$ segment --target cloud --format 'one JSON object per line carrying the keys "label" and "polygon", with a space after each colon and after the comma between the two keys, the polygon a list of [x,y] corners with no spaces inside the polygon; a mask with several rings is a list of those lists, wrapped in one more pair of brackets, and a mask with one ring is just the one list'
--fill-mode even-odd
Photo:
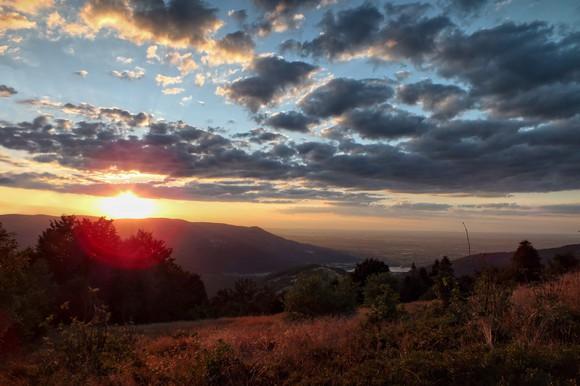
{"label": "cloud", "polygon": [[240,9],[242,10],[232,10],[228,11],[228,16],[232,18],[236,21],[241,24],[245,23],[248,17],[247,11],[244,9]]}
{"label": "cloud", "polygon": [[150,42],[178,48],[192,47],[201,49],[207,45],[211,34],[221,27],[222,23],[216,16],[217,10],[209,7],[204,2],[197,0],[174,0],[170,1],[156,0],[122,0],[118,1],[102,0],[89,0],[83,7],[80,13],[80,18],[93,33],[106,29],[115,30],[119,37],[140,44]]}
{"label": "cloud", "polygon": [[0,33],[11,30],[31,29],[36,28],[36,22],[32,21],[25,16],[21,14],[14,12],[8,12],[2,11],[0,14]]}
{"label": "cloud", "polygon": [[290,131],[301,132],[308,132],[310,127],[319,121],[315,118],[309,117],[299,112],[293,111],[288,112],[282,112],[274,114],[270,116],[264,120],[263,124],[271,127],[277,129],[281,129]]}
{"label": "cloud", "polygon": [[35,99],[19,100],[19,104],[45,107],[71,115],[81,116],[93,120],[101,120],[105,123],[112,123],[125,125],[131,127],[141,127],[146,126],[154,121],[153,117],[148,113],[140,112],[135,114],[117,107],[100,107],[85,103],[76,104],[70,103],[64,103],[56,102],[45,98],[43,99]]}
{"label": "cloud", "polygon": [[274,56],[264,56],[253,59],[250,69],[256,75],[236,80],[217,89],[218,93],[225,96],[230,101],[245,106],[254,113],[264,106],[277,104],[287,91],[302,86],[318,67],[299,61],[290,62],[280,57]]}
{"label": "cloud", "polygon": [[464,111],[469,109],[473,106],[474,101],[466,91],[457,86],[432,83],[431,79],[401,86],[397,90],[397,98],[402,102],[409,105],[415,105],[420,104],[424,110],[431,112],[433,118],[442,119],[449,119],[454,117]]}
{"label": "cloud", "polygon": [[[384,139],[388,141],[358,141],[345,135],[333,141],[294,142],[277,133],[262,129],[231,139],[210,130],[202,130],[181,122],[157,122],[143,115],[139,131],[123,130],[129,121],[138,118],[135,114],[126,115],[112,110],[106,115],[102,109],[81,104],[56,104],[48,100],[28,102],[36,106],[64,111],[76,116],[99,117],[73,123],[42,115],[31,121],[14,124],[3,123],[0,129],[0,145],[8,149],[24,151],[36,162],[53,162],[82,172],[102,171],[112,169],[156,174],[169,178],[248,178],[311,186],[362,191],[385,190],[416,193],[454,193],[489,196],[520,192],[547,192],[580,189],[580,138],[577,134],[580,116],[548,123],[533,121],[497,119],[457,119],[450,121],[436,121],[413,115],[383,104],[349,110],[337,118],[340,130],[355,133],[367,139]],[[246,142],[260,145],[257,150]]]}
{"label": "cloud", "polygon": [[152,45],[148,47],[146,51],[146,58],[148,61],[152,61],[155,60],[160,61],[161,59],[158,55],[157,53],[158,47],[157,45]]}
{"label": "cloud", "polygon": [[[469,15],[476,14],[493,1],[491,0],[447,0],[447,9],[450,11],[459,13],[465,15]],[[501,2],[496,0],[496,4]]]}
{"label": "cloud", "polygon": [[0,85],[0,97],[9,97],[14,95],[18,93],[13,87],[11,87],[4,85]]}
{"label": "cloud", "polygon": [[447,204],[433,203],[421,203],[401,202],[390,207],[391,209],[409,211],[420,211],[424,212],[441,211],[447,211],[452,208],[452,205]]}
{"label": "cloud", "polygon": [[117,56],[116,59],[116,61],[123,64],[128,65],[132,63],[133,63],[133,58],[121,56]]}
{"label": "cloud", "polygon": [[188,96],[182,97],[180,101],[180,105],[185,106],[191,102],[193,97],[190,95]]}
{"label": "cloud", "polygon": [[206,78],[204,74],[200,73],[199,73],[195,75],[195,78],[194,83],[199,87],[203,87],[206,81]]}
{"label": "cloud", "polygon": [[88,75],[88,71],[84,70],[80,70],[73,73],[75,74],[83,78],[84,78]]}
{"label": "cloud", "polygon": [[161,74],[157,74],[155,78],[156,83],[161,86],[165,87],[169,85],[180,84],[182,83],[183,79],[181,76],[174,76],[176,77],[166,76]]}
{"label": "cloud", "polygon": [[284,140],[286,137],[278,133],[270,132],[261,128],[257,128],[248,132],[235,135],[236,138],[248,139],[249,141],[254,143],[261,144],[271,142],[278,142]]}
{"label": "cloud", "polygon": [[185,90],[184,88],[174,87],[172,88],[165,88],[161,91],[165,95],[174,95],[183,93]]}
{"label": "cloud", "polygon": [[326,5],[332,2],[327,0],[253,0],[255,5],[264,12],[254,24],[252,29],[261,36],[265,36],[273,32],[283,32],[290,29],[295,29],[301,26],[304,19],[304,15],[300,11],[310,9]]}
{"label": "cloud", "polygon": [[395,139],[403,137],[412,137],[419,136],[430,128],[431,126],[423,116],[414,115],[404,111],[391,108],[387,106],[378,106],[369,108],[358,108],[345,113],[339,120],[339,126],[345,130],[351,131],[355,132],[364,138],[373,139]]}
{"label": "cloud", "polygon": [[508,22],[495,27],[481,30],[468,34],[461,31],[457,31],[441,41],[433,62],[442,76],[470,84],[471,94],[478,99],[484,108],[497,115],[515,117],[564,118],[572,116],[580,87],[580,41],[575,33],[556,36],[551,26],[541,22],[519,24]]}
{"label": "cloud", "polygon": [[320,24],[322,32],[319,36],[310,41],[300,42],[293,40],[285,41],[280,48],[284,50],[293,50],[305,55],[333,60],[348,60],[359,57],[370,58],[389,61],[393,60],[406,59],[419,62],[435,51],[437,41],[442,33],[454,24],[446,17],[442,16],[430,17],[424,16],[422,11],[409,12],[409,7],[387,7],[387,16],[383,15],[380,10],[370,3],[365,3],[359,7],[342,10],[337,13],[327,12]]}
{"label": "cloud", "polygon": [[205,62],[213,65],[237,63],[246,63],[251,61],[254,57],[254,52],[255,44],[251,36],[247,33],[243,31],[237,31],[225,35],[222,39],[218,40],[209,50],[208,54],[204,59]]}
{"label": "cloud", "polygon": [[36,15],[39,11],[50,8],[54,6],[54,0],[0,0],[0,7],[5,7],[21,13]]}
{"label": "cloud", "polygon": [[145,75],[145,69],[142,68],[137,66],[132,70],[124,70],[122,71],[114,70],[110,73],[114,76],[120,79],[131,80],[137,80],[143,78]]}
{"label": "cloud", "polygon": [[337,116],[348,110],[358,107],[374,105],[385,101],[393,95],[393,91],[386,80],[378,79],[364,79],[358,80],[346,78],[336,78],[317,88],[303,98],[299,103],[300,106],[305,113],[312,116],[324,118],[332,116]]}
{"label": "cloud", "polygon": [[[166,60],[171,64],[177,67],[183,77],[184,76],[194,71],[198,66],[194,59],[192,57],[192,53],[181,54],[177,51],[174,51],[166,55]],[[149,51],[148,53],[148,59],[149,57]]]}

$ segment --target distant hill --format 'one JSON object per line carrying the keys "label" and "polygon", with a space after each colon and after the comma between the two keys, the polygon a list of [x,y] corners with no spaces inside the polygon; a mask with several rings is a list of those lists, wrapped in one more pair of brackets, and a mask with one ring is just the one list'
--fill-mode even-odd
{"label": "distant hill", "polygon": [[[457,275],[469,275],[488,267],[495,267],[499,268],[508,266],[510,264],[514,251],[510,252],[506,252],[484,253],[471,255],[460,258],[453,261],[453,266],[454,270]],[[538,251],[544,263],[545,263],[556,255],[571,253],[577,256],[580,256],[580,244],[573,244],[560,247],[544,249],[539,249]]]}
{"label": "distant hill", "polygon": [[[215,223],[191,222],[175,219],[151,218],[153,219],[123,219],[115,220],[116,229],[123,237],[135,233],[139,228],[153,233],[155,237],[163,240],[174,249],[173,256],[178,264],[187,270],[202,274],[250,274],[275,272],[309,264],[352,263],[359,259],[351,255],[330,249],[297,242],[282,238],[257,227],[246,227]],[[42,215],[0,215],[0,221],[7,230],[16,233],[18,242],[22,247],[33,246],[41,233],[55,217]]]}

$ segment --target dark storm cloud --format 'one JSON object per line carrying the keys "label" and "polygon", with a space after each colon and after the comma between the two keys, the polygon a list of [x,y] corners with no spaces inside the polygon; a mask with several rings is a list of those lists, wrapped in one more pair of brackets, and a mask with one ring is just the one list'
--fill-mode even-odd
{"label": "dark storm cloud", "polygon": [[492,3],[492,0],[446,0],[446,4],[447,8],[451,11],[455,11],[462,14],[473,14],[478,12],[484,8],[487,4]]}
{"label": "dark storm cloud", "polygon": [[337,150],[334,146],[329,144],[317,142],[306,142],[299,144],[295,147],[298,152],[303,158],[304,160],[316,163],[326,160],[330,158],[334,155]]}
{"label": "dark storm cloud", "polygon": [[417,136],[429,129],[431,125],[427,121],[425,117],[411,114],[401,110],[397,110],[383,106],[377,107],[355,109],[344,114],[340,120],[340,126],[345,130],[349,130],[358,133],[361,137],[371,139],[395,139],[403,137],[410,137]]}
{"label": "dark storm cloud", "polygon": [[54,162],[82,171],[109,170],[135,170],[172,177],[225,178],[248,178],[263,181],[301,181],[301,185],[365,190],[386,189],[403,192],[494,194],[518,192],[542,192],[580,189],[580,138],[577,134],[580,121],[578,117],[548,124],[519,120],[457,120],[446,122],[425,120],[384,106],[375,116],[366,112],[360,118],[356,116],[362,108],[345,113],[340,119],[349,119],[349,127],[341,125],[341,129],[354,131],[366,138],[405,139],[394,143],[374,142],[357,143],[345,136],[334,143],[312,141],[300,143],[285,141],[279,134],[257,129],[244,139],[260,142],[260,151],[211,131],[196,128],[180,122],[153,122],[144,134],[136,135],[108,122],[80,122],[66,126],[47,116],[40,116],[32,121],[0,127],[0,145],[9,149],[25,151],[37,162]]}
{"label": "dark storm cloud", "polygon": [[315,118],[306,116],[299,112],[293,111],[288,112],[282,112],[274,114],[265,119],[263,123],[266,125],[276,129],[281,129],[290,131],[301,132],[308,132],[310,127],[319,121]]}
{"label": "dark storm cloud", "polygon": [[324,118],[332,116],[337,116],[347,111],[356,107],[368,106],[380,103],[385,101],[393,95],[393,91],[388,81],[381,79],[364,79],[358,80],[346,78],[336,78],[319,87],[307,95],[300,101],[299,105],[306,114],[317,117]]}
{"label": "dark storm cloud", "polygon": [[13,95],[17,94],[17,92],[15,88],[4,85],[0,85],[0,97],[9,97]]}
{"label": "dark storm cloud", "polygon": [[469,109],[473,106],[474,101],[465,90],[457,86],[453,85],[436,84],[429,80],[401,86],[397,89],[397,98],[404,103],[410,105],[414,105],[421,104],[423,109],[432,113],[432,117],[438,119],[450,119],[462,112]]}
{"label": "dark storm cloud", "polygon": [[507,97],[495,96],[486,97],[482,99],[483,106],[494,115],[506,117],[526,117],[547,120],[559,119],[572,117],[580,112],[580,83],[555,83],[553,84],[540,86],[533,89],[520,92],[512,96]]}
{"label": "dark storm cloud", "polygon": [[468,35],[458,30],[440,42],[434,62],[441,75],[470,83],[472,95],[480,100],[481,104],[493,114],[516,117],[561,118],[574,115],[574,103],[577,107],[580,77],[580,37],[576,34],[555,35],[553,27],[541,22],[518,24],[508,22],[492,28],[480,30]]}
{"label": "dark storm cloud", "polygon": [[270,132],[262,128],[257,128],[245,133],[236,134],[235,137],[237,138],[246,139],[254,143],[261,144],[271,142],[280,142],[286,139],[286,137],[278,133]]}
{"label": "dark storm cloud", "polygon": [[282,58],[274,56],[266,56],[254,59],[251,68],[255,75],[237,80],[222,87],[219,91],[233,102],[243,105],[254,112],[258,111],[262,106],[270,105],[276,103],[278,98],[284,95],[284,93],[290,89],[301,86],[318,67],[299,61],[287,61]]}
{"label": "dark storm cloud", "polygon": [[85,22],[97,31],[104,25],[117,30],[121,37],[141,43],[148,40],[152,40],[161,44],[202,47],[207,43],[209,34],[217,29],[222,24],[217,17],[217,9],[208,6],[205,2],[198,0],[132,0],[128,2],[112,0],[89,0],[83,8],[81,14]]}
{"label": "dark storm cloud", "polygon": [[345,54],[351,54],[357,51],[362,47],[368,46],[372,43],[379,31],[382,22],[384,18],[380,11],[375,7],[369,4],[365,4],[359,7],[341,11],[336,16],[333,12],[328,11],[320,23],[322,35],[309,42],[302,43],[289,41],[283,44],[283,48],[287,48],[291,47],[298,48],[305,54],[309,54],[316,57],[326,57],[333,59]]}
{"label": "dark storm cloud", "polygon": [[255,47],[255,43],[250,35],[243,31],[238,31],[231,33],[227,34],[221,39],[217,41],[217,45],[218,49],[223,51],[227,54],[246,54],[253,51]]}
{"label": "dark storm cloud", "polygon": [[141,137],[124,134],[113,125],[80,122],[70,130],[59,129],[48,117],[41,116],[33,121],[3,127],[0,131],[0,144],[6,148],[25,151],[31,154],[38,162],[54,162],[81,170],[106,170],[110,168],[121,170],[135,170],[172,176],[197,176],[212,177],[229,176],[256,178],[283,178],[288,173],[292,173],[291,167],[280,162],[262,152],[249,153],[235,147],[230,139],[180,123],[159,123],[151,125],[150,130]]}
{"label": "dark storm cloud", "polygon": [[360,56],[383,60],[406,59],[418,62],[434,51],[436,42],[442,32],[452,25],[451,21],[443,16],[429,17],[423,16],[421,11],[416,11],[411,12],[403,7],[387,6],[387,18],[373,5],[366,3],[358,7],[340,11],[336,14],[328,11],[320,23],[321,32],[320,36],[310,41],[300,42],[293,40],[286,41],[280,46],[284,50],[296,50],[303,54],[326,58],[332,60],[347,60],[351,58]]}

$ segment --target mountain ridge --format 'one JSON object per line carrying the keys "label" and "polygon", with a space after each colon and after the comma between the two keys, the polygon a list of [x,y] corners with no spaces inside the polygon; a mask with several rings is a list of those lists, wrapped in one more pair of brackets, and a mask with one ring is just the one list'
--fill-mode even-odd
{"label": "mountain ridge", "polygon": [[[508,266],[515,251],[505,252],[501,252],[479,253],[466,256],[452,260],[454,270],[457,275],[470,275],[487,268],[502,268]],[[563,246],[550,248],[538,249],[538,252],[542,260],[542,263],[546,264],[553,257],[558,254],[564,254],[571,253],[580,256],[580,244],[569,244]]]}
{"label": "mountain ridge", "polygon": [[[211,222],[192,222],[180,219],[155,218],[145,219],[115,219],[114,223],[120,235],[124,237],[133,234],[139,229],[152,232],[155,237],[164,241],[174,250],[173,257],[184,269],[201,274],[220,274],[229,273],[240,274],[276,272],[302,265],[310,264],[353,263],[359,259],[350,254],[322,247],[286,239],[256,226],[249,227]],[[15,233],[20,247],[29,247],[34,245],[42,231],[48,227],[51,221],[60,217],[47,215],[0,215],[0,221],[8,231]],[[77,216],[80,217],[97,218],[93,216]]]}

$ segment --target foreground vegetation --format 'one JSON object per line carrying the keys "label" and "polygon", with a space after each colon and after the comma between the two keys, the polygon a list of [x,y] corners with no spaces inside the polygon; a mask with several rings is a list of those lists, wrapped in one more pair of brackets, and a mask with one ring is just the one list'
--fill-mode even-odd
{"label": "foreground vegetation", "polygon": [[[270,385],[274,384],[335,385],[425,385],[429,384],[458,385],[472,384],[537,385],[559,384],[576,385],[580,379],[580,340],[577,317],[580,312],[580,273],[573,273],[539,286],[519,286],[511,293],[504,310],[496,309],[493,323],[489,313],[482,313],[480,307],[465,305],[464,310],[444,308],[440,301],[413,303],[398,307],[398,317],[370,323],[367,309],[350,316],[295,320],[284,314],[138,326],[128,329],[124,327],[107,327],[106,323],[73,324],[50,339],[31,355],[14,359],[3,368],[0,384],[36,384],[51,385],[74,384],[166,385],[185,384],[208,385]],[[489,338],[489,328],[498,335]]]}
{"label": "foreground vegetation", "polygon": [[[414,269],[401,279],[394,278],[385,263],[371,259],[360,263],[351,274],[341,276],[330,270],[299,276],[292,286],[280,294],[246,279],[208,301],[200,279],[175,267],[170,257],[171,251],[150,235],[141,233],[124,241],[117,237],[111,224],[100,220],[92,224],[65,217],[42,235],[35,250],[19,252],[11,235],[0,228],[0,344],[5,354],[0,365],[0,385],[295,385],[497,385],[577,385],[580,381],[580,274],[575,256],[555,256],[545,267],[530,242],[522,242],[514,255],[512,267],[503,271],[487,270],[474,277],[455,278],[452,263],[446,257],[427,268]],[[107,235],[107,250],[95,249],[93,242]],[[214,315],[249,315],[256,315],[210,319]],[[206,320],[171,322],[202,317]],[[166,323],[142,324],[150,321]]]}

